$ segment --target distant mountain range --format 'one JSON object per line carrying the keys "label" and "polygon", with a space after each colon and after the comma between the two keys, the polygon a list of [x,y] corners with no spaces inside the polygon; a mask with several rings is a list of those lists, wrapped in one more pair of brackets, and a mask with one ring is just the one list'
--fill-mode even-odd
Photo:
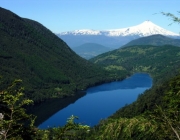
{"label": "distant mountain range", "polygon": [[[137,39],[135,39],[124,45],[121,47],[124,47],[136,45],[151,45],[156,46],[171,45],[180,47],[180,39],[176,39],[169,37],[158,34],[157,35],[153,35],[144,37],[141,37]],[[72,48],[78,55],[86,59],[89,59],[97,56],[103,53],[113,50],[112,48],[109,48],[99,44],[95,43],[86,43],[77,47]]]}
{"label": "distant mountain range", "polygon": [[94,43],[85,43],[85,44],[72,48],[78,55],[86,59],[89,59],[98,55],[112,50],[112,49],[109,48],[102,45],[101,45]]}
{"label": "distant mountain range", "polygon": [[155,24],[150,21],[144,21],[144,22],[138,25],[126,28],[119,29],[103,30],[104,31],[86,29],[82,30],[78,30],[65,32],[63,32],[56,35],[58,36],[66,42],[71,48],[87,43],[95,43],[112,48],[118,48],[124,45],[132,40],[142,37],[158,34],[170,37],[176,38],[180,38],[180,35],[167,30]]}

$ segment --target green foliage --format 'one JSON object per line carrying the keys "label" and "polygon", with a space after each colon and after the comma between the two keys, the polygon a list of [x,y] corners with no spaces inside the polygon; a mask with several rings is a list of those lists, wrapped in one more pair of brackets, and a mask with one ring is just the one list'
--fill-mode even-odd
{"label": "green foliage", "polygon": [[105,140],[117,140],[121,139],[126,140],[140,140],[138,139],[144,140],[148,140],[157,139],[157,137],[155,133],[156,132],[158,127],[157,127],[153,121],[147,119],[142,116],[138,116],[130,119],[125,118],[113,119],[108,119],[105,123],[101,122],[97,132],[96,128],[93,133],[94,133],[92,137],[90,137],[90,139]]}
{"label": "green foliage", "polygon": [[168,89],[165,93],[164,99],[162,105],[157,107],[157,111],[156,109],[155,112],[156,116],[158,116],[158,120],[162,123],[160,124],[165,124],[165,126],[160,125],[164,132],[164,134],[168,135],[171,139],[176,139],[180,140],[180,129],[179,131],[180,123],[180,99],[179,101],[180,95],[180,75],[178,75],[169,82]]}
{"label": "green foliage", "polygon": [[1,91],[0,94],[0,106],[1,110],[0,115],[1,116],[0,121],[0,138],[4,140],[11,139],[24,139],[24,137],[31,138],[35,132],[35,128],[33,126],[34,120],[35,118],[31,115],[26,114],[25,111],[24,106],[27,105],[31,104],[33,101],[28,99],[23,99],[23,89],[21,86],[21,80],[16,80],[12,83],[13,84],[6,89],[8,90]]}
{"label": "green foliage", "polygon": [[38,130],[38,136],[36,137],[39,137],[44,140],[80,140],[85,139],[86,134],[88,134],[90,130],[90,127],[86,125],[82,125],[78,123],[75,123],[75,119],[77,119],[77,117],[72,115],[69,119],[68,117],[67,123],[66,125],[62,127],[58,127],[50,128],[46,130]]}
{"label": "green foliage", "polygon": [[50,128],[46,130],[40,130],[35,127],[34,124],[35,117],[31,115],[26,114],[25,109],[24,107],[32,103],[33,103],[33,101],[28,99],[24,99],[23,95],[24,88],[21,87],[22,83],[21,85],[22,80],[15,80],[7,89],[0,92],[0,110],[1,108],[0,117],[0,139],[5,140],[24,140],[22,139],[31,140],[64,140],[62,139],[67,140],[71,139],[74,140],[80,139],[84,139],[86,135],[90,131],[90,127],[86,125],[82,125],[79,123],[75,123],[74,120],[78,118],[77,117],[72,115],[70,118],[68,118],[66,126],[54,128]]}
{"label": "green foliage", "polygon": [[72,115],[69,119],[68,117],[67,123],[66,125],[60,128],[61,127],[57,128],[53,128],[53,131],[57,131],[58,132],[55,139],[81,139],[83,138],[83,134],[86,133],[88,133],[90,130],[89,131],[90,127],[86,125],[82,125],[74,122],[75,119],[77,119],[77,117]]}
{"label": "green foliage", "polygon": [[[170,17],[173,22],[173,23],[170,24],[176,23],[180,24],[180,18],[171,13],[169,13],[161,12],[161,14],[165,16]],[[180,14],[180,11],[176,12],[179,14]]]}

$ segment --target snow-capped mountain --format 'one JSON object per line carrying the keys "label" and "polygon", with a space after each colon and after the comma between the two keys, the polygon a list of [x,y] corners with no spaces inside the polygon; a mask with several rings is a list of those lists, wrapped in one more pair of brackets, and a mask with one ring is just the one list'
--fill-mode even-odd
{"label": "snow-capped mountain", "polygon": [[81,30],[77,30],[65,32],[60,33],[57,35],[102,35],[103,34],[102,31],[87,29],[83,29]]}
{"label": "snow-capped mountain", "polygon": [[144,21],[144,22],[138,25],[126,28],[119,29],[103,30],[104,31],[94,30],[87,29],[71,31],[59,33],[58,35],[98,35],[115,36],[130,36],[137,35],[141,37],[145,36],[156,35],[154,34],[159,34],[167,36],[179,36],[179,34],[177,34],[162,28],[159,26],[155,24],[150,21]]}
{"label": "snow-capped mountain", "polygon": [[112,36],[124,36],[139,35],[140,37],[144,36],[148,36],[152,35],[159,34],[166,36],[180,36],[177,34],[162,28],[159,26],[155,24],[150,21],[144,21],[144,22],[138,25],[131,27],[120,29],[111,30],[107,31],[110,33],[107,35]]}
{"label": "snow-capped mountain", "polygon": [[72,48],[87,43],[96,43],[107,47],[114,48],[118,48],[124,45],[130,41],[138,38],[147,36],[159,34],[165,36],[176,38],[180,38],[180,35],[167,30],[155,24],[150,21],[144,21],[144,22],[138,25],[130,27],[120,29],[100,30],[95,30],[87,29],[79,30],[64,32],[57,34],[56,35],[60,37],[62,39]]}

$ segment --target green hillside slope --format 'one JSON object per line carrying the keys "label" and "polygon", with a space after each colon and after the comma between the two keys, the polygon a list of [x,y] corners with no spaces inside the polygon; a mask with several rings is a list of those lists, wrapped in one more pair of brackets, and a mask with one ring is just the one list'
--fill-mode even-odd
{"label": "green hillside slope", "polygon": [[156,82],[167,79],[176,73],[180,67],[180,48],[175,46],[165,45],[167,46],[161,46],[141,45],[137,46],[133,46],[127,47],[109,52],[103,54],[91,59],[92,62],[103,65],[106,68],[104,69],[113,70],[117,72],[118,72],[118,69],[124,70],[130,72],[130,73],[141,72],[145,72],[151,74],[154,80],[154,82]]}
{"label": "green hillside slope", "polygon": [[23,18],[22,18],[11,12],[0,7],[0,66],[0,74],[3,78],[3,84],[1,84],[1,88],[3,88],[11,81],[15,79],[22,79],[26,90],[26,96],[34,100],[38,101],[54,97],[62,97],[72,95],[75,91],[84,89],[95,84],[111,80],[112,79],[107,77],[108,73],[102,69],[87,61],[81,58],[77,55],[67,46],[65,42],[60,39],[49,30],[39,23],[35,21]]}
{"label": "green hillside slope", "polygon": [[123,46],[121,47],[124,47],[136,45],[150,45],[159,46],[168,45],[179,46],[180,48],[180,39],[175,39],[171,38],[161,35],[151,35],[153,36],[144,37],[130,41],[130,42]]}

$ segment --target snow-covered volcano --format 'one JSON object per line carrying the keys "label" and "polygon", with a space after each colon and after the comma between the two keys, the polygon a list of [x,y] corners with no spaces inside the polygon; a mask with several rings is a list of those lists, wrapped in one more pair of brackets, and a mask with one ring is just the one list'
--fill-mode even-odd
{"label": "snow-covered volcano", "polygon": [[142,37],[143,36],[148,36],[152,35],[159,34],[166,36],[180,36],[177,34],[172,32],[162,28],[162,27],[159,26],[155,24],[150,21],[144,21],[144,22],[138,25],[126,28],[120,29],[110,30],[106,32],[110,32],[106,35],[113,36],[126,36],[137,35]]}
{"label": "snow-covered volcano", "polygon": [[79,46],[86,43],[96,43],[107,47],[114,48],[118,48],[124,45],[130,41],[138,38],[143,37],[159,34],[161,35],[170,37],[175,38],[180,38],[180,35],[167,30],[155,24],[150,21],[144,21],[144,22],[138,25],[126,28],[119,29],[103,30],[95,30],[87,29],[64,32],[57,34],[57,36],[58,36],[66,42],[71,48],[74,47]]}
{"label": "snow-covered volcano", "polygon": [[179,34],[174,33],[163,28],[155,24],[150,21],[144,21],[144,22],[138,25],[130,27],[119,29],[103,30],[102,31],[98,30],[92,30],[88,29],[78,30],[73,31],[63,32],[57,35],[98,35],[115,36],[134,36],[134,35],[142,37],[144,36],[148,36],[152,35],[159,34],[166,36],[179,36]]}

